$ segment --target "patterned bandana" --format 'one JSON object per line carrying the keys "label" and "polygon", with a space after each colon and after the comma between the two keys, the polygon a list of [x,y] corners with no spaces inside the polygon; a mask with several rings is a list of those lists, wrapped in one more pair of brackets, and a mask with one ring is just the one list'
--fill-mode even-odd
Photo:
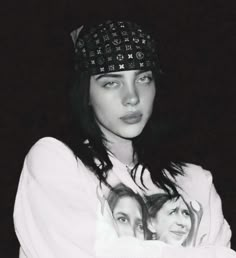
{"label": "patterned bandana", "polygon": [[111,21],[108,21],[90,29],[85,29],[81,27],[71,33],[74,44],[75,52],[75,69],[81,71],[89,71],[90,75],[128,70],[150,70],[159,66],[159,62],[156,51],[156,44],[149,34],[143,31],[144,30],[134,23],[122,21],[115,22]]}

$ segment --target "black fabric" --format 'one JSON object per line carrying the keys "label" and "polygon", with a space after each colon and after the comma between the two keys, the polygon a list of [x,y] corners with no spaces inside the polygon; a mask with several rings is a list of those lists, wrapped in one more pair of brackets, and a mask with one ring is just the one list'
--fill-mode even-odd
{"label": "black fabric", "polygon": [[157,57],[155,40],[139,26],[135,23],[120,21],[116,22],[108,21],[90,29],[83,29],[75,42],[75,68],[80,71],[88,70],[91,75],[128,70],[134,70],[139,69],[150,70],[160,65]]}

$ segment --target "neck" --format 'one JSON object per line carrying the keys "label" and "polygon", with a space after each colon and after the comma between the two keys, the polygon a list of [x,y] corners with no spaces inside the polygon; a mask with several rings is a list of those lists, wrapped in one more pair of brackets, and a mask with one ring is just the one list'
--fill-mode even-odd
{"label": "neck", "polygon": [[132,141],[130,140],[125,140],[127,141],[111,142],[107,142],[108,149],[112,152],[117,159],[123,163],[128,166],[131,166],[134,162]]}
{"label": "neck", "polygon": [[134,161],[133,156],[133,147],[132,140],[130,139],[126,139],[106,132],[105,135],[107,140],[105,144],[106,144],[107,147],[116,158],[120,161],[128,166],[133,165]]}

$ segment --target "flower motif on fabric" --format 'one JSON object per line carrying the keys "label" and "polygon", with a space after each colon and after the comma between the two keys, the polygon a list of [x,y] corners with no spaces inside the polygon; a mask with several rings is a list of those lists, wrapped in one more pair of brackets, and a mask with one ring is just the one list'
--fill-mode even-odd
{"label": "flower motif on fabric", "polygon": [[138,60],[142,60],[144,57],[144,53],[140,51],[139,50],[136,54],[136,56]]}
{"label": "flower motif on fabric", "polygon": [[110,39],[108,35],[106,33],[103,37],[104,42],[105,41],[109,41]]}
{"label": "flower motif on fabric", "polygon": [[116,38],[114,39],[113,39],[112,43],[114,43],[112,44],[116,46],[120,44],[121,44],[121,39],[117,38]]}
{"label": "flower motif on fabric", "polygon": [[105,61],[105,60],[102,56],[97,59],[97,63],[100,65],[103,65]]}
{"label": "flower motif on fabric", "polygon": [[128,54],[128,59],[133,59],[133,54],[131,53],[132,54]]}
{"label": "flower motif on fabric", "polygon": [[128,68],[130,69],[134,69],[135,67],[135,63],[134,62],[130,62],[129,64],[128,62]]}
{"label": "flower motif on fabric", "polygon": [[111,72],[115,70],[115,66],[113,65],[109,65],[108,68],[109,72]]}
{"label": "flower motif on fabric", "polygon": [[121,51],[121,46],[117,46],[116,49],[116,51]]}
{"label": "flower motif on fabric", "polygon": [[94,57],[95,56],[95,52],[94,51],[90,51],[89,54],[90,57]]}
{"label": "flower motif on fabric", "polygon": [[101,49],[97,49],[97,53],[98,55],[102,54],[102,50]]}
{"label": "flower motif on fabric", "polygon": [[105,46],[105,52],[107,53],[111,53],[112,51],[111,46],[109,44]]}
{"label": "flower motif on fabric", "polygon": [[123,61],[124,59],[124,55],[122,54],[118,54],[116,57],[118,61]]}
{"label": "flower motif on fabric", "polygon": [[125,69],[124,64],[119,64],[119,69],[121,70]]}
{"label": "flower motif on fabric", "polygon": [[139,43],[139,38],[137,37],[133,37],[133,42],[137,43],[135,44]]}
{"label": "flower motif on fabric", "polygon": [[125,50],[132,50],[132,46],[130,45],[125,45]]}
{"label": "flower motif on fabric", "polygon": [[117,37],[119,35],[115,32],[113,32],[112,35],[113,37]]}

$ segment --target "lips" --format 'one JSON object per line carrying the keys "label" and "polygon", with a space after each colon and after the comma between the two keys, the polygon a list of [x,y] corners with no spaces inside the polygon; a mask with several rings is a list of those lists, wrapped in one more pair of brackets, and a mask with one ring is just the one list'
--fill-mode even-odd
{"label": "lips", "polygon": [[127,114],[124,116],[120,117],[120,119],[124,122],[128,124],[132,124],[139,123],[141,121],[142,117],[142,113],[137,111],[138,112],[131,112]]}
{"label": "lips", "polygon": [[171,231],[171,232],[180,237],[184,236],[185,234],[186,236],[186,232],[184,231]]}

